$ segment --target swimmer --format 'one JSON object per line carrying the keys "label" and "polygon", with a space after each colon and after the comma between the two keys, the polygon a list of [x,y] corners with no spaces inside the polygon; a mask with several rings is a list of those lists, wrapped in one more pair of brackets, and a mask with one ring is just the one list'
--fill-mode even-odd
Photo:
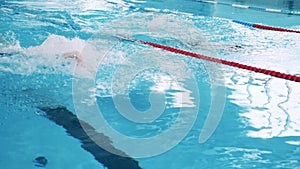
{"label": "swimmer", "polygon": [[230,51],[234,52],[238,52],[244,48],[245,47],[243,47],[240,45],[233,45],[235,46],[231,46],[229,50]]}
{"label": "swimmer", "polygon": [[80,76],[86,78],[94,78],[94,75],[97,67],[97,63],[99,63],[94,59],[96,58],[84,58],[84,56],[78,51],[74,51],[70,52],[64,53],[62,55],[63,58],[68,59],[74,59],[76,63],[76,72],[73,72]]}
{"label": "swimmer", "polygon": [[46,158],[44,156],[40,156],[36,158],[33,160],[34,165],[37,167],[45,167],[46,166],[48,162]]}
{"label": "swimmer", "polygon": [[231,44],[224,44],[209,42],[203,42],[199,41],[201,42],[188,43],[189,46],[196,47],[204,47],[205,49],[208,48],[208,49],[223,50],[233,52],[238,52],[244,49],[243,45]]}
{"label": "swimmer", "polygon": [[0,52],[0,57],[12,56],[14,54],[12,53]]}
{"label": "swimmer", "polygon": [[71,52],[68,52],[63,54],[62,56],[65,58],[73,58],[77,61],[77,65],[78,64],[82,63],[82,57],[79,51],[75,51]]}

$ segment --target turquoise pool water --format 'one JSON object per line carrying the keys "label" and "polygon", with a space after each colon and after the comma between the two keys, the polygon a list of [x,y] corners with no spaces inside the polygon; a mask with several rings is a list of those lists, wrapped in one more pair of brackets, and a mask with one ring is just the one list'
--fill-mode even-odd
{"label": "turquoise pool water", "polygon": [[[97,159],[96,154],[81,147],[83,141],[71,134],[77,127],[73,124],[63,127],[46,116],[45,108],[64,107],[110,138],[114,147],[134,157],[140,168],[151,169],[247,168],[300,168],[300,101],[300,87],[298,83],[265,75],[195,59],[127,41],[122,41],[114,37],[125,35],[223,59],[300,76],[299,63],[300,36],[296,34],[268,31],[249,28],[233,23],[230,19],[234,19],[300,30],[299,16],[269,13],[231,8],[191,1],[117,1],[113,3],[105,1],[52,1],[47,2],[39,1],[0,1],[0,74],[1,78],[0,125],[0,169],[37,168],[32,161],[39,156],[47,157],[48,163],[45,168],[61,169],[106,168]],[[100,127],[105,123],[99,123],[99,110],[113,130],[129,138],[139,140],[135,144],[121,137],[117,137],[110,131]],[[160,113],[154,121],[141,122],[127,113],[135,111],[143,115]],[[151,144],[140,138],[151,138],[168,132],[172,133]],[[136,9],[149,8],[148,12]],[[162,8],[166,12],[154,12]],[[199,143],[199,135],[205,140]],[[129,167],[119,165],[120,169]],[[67,119],[60,119],[62,124]]]}

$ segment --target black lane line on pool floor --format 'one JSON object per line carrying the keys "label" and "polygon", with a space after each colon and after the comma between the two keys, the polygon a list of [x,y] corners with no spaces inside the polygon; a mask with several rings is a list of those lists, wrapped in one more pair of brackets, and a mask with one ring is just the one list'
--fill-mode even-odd
{"label": "black lane line on pool floor", "polygon": [[141,169],[137,161],[132,158],[128,157],[119,156],[115,154],[109,152],[102,148],[98,145],[87,135],[85,131],[82,127],[83,124],[85,128],[88,128],[89,133],[95,136],[103,141],[103,142],[108,143],[107,146],[111,146],[110,149],[115,149],[113,150],[125,155],[127,154],[113,147],[112,142],[108,137],[101,133],[96,132],[94,128],[87,123],[83,121],[78,119],[76,115],[71,112],[65,107],[59,106],[61,107],[50,108],[52,107],[40,107],[39,109],[46,113],[45,117],[54,122],[58,125],[64,127],[67,133],[73,137],[81,141],[82,145],[80,146],[89,152],[94,156],[97,161],[101,163],[109,169]]}

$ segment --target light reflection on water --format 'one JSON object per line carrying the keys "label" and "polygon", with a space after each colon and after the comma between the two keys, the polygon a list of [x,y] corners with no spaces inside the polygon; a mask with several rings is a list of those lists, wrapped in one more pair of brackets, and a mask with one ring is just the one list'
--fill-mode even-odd
{"label": "light reflection on water", "polygon": [[239,114],[242,118],[245,125],[252,126],[256,130],[248,130],[246,135],[250,137],[267,138],[277,137],[296,136],[300,136],[300,125],[299,121],[300,117],[299,113],[300,109],[299,103],[300,93],[299,85],[295,82],[291,82],[280,79],[268,77],[263,77],[263,75],[256,75],[253,74],[249,75],[244,75],[244,77],[239,79],[234,77],[239,75],[233,75],[230,86],[235,90],[229,97],[233,103],[243,105],[246,109]]}

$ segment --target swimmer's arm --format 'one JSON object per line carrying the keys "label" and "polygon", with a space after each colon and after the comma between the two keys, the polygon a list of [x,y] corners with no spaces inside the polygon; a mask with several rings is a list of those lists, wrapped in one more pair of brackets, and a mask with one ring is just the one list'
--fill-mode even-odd
{"label": "swimmer's arm", "polygon": [[81,62],[81,56],[80,52],[76,51],[72,51],[74,52],[68,52],[63,54],[62,56],[65,58],[74,58],[79,62]]}
{"label": "swimmer's arm", "polygon": [[66,58],[73,58],[77,59],[80,55],[81,54],[77,51],[72,51],[74,52],[68,52],[63,54],[63,57]]}

